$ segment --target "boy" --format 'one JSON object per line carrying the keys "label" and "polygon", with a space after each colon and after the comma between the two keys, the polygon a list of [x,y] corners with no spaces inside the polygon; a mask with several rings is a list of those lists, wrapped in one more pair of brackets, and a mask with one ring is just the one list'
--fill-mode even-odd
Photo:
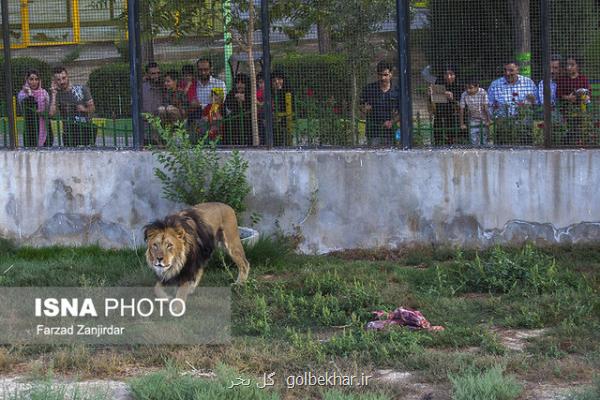
{"label": "boy", "polygon": [[471,144],[475,146],[481,144],[488,145],[488,135],[490,120],[488,109],[488,99],[487,92],[479,86],[479,82],[475,79],[468,79],[466,86],[466,91],[462,93],[460,100],[460,113],[459,111],[460,125],[462,130],[467,130],[467,126],[464,121],[465,113],[467,109],[469,126],[468,127]]}

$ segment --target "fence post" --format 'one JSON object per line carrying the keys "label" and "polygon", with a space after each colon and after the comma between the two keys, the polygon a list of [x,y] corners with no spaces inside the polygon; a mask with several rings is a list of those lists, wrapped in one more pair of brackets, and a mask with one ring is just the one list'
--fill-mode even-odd
{"label": "fence post", "polygon": [[141,149],[143,145],[143,124],[141,112],[141,103],[142,99],[141,80],[142,75],[141,66],[141,51],[140,28],[140,13],[139,0],[128,0],[128,39],[130,72],[130,78],[132,110],[133,146],[136,149]]}
{"label": "fence post", "polygon": [[402,136],[402,148],[409,149],[412,143],[412,104],[410,78],[410,44],[409,40],[410,30],[410,9],[409,0],[396,0],[396,30],[398,46],[399,87],[399,106],[400,124]]}
{"label": "fence post", "polygon": [[541,0],[540,8],[541,34],[541,47],[543,71],[543,92],[544,128],[544,147],[548,148],[552,146],[552,114],[551,91],[551,75],[550,66],[551,60],[550,51],[550,19],[549,0]]}
{"label": "fence post", "polygon": [[13,102],[13,90],[11,66],[10,28],[9,21],[8,0],[1,0],[2,24],[2,31],[4,51],[3,50],[4,64],[4,78],[5,82],[4,87],[5,95],[6,111],[8,115],[9,127],[9,144],[10,148],[15,148],[17,144],[15,139],[17,136],[14,114],[15,110]]}
{"label": "fence post", "polygon": [[225,0],[222,5],[223,9],[224,31],[224,59],[225,79],[226,87],[228,92],[232,90],[233,84],[233,76],[230,63],[230,59],[232,55],[233,51],[233,46],[231,42],[231,34],[229,30],[231,23],[231,7],[230,0]]}
{"label": "fence post", "polygon": [[271,80],[271,65],[270,42],[270,31],[269,0],[261,0],[262,44],[263,68],[262,72],[264,83],[263,103],[264,119],[264,127],[266,144],[270,149],[273,145],[273,116],[272,103]]}

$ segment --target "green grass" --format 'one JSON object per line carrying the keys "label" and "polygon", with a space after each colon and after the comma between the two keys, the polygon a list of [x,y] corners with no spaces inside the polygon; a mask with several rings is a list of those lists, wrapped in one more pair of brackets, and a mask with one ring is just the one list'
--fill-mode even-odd
{"label": "green grass", "polygon": [[[264,387],[265,379],[259,380],[238,373],[220,364],[216,371],[216,377],[212,379],[201,379],[186,375],[172,367],[131,380],[130,384],[133,395],[136,400],[232,400],[279,400],[283,398],[278,391],[269,386]],[[320,391],[319,398],[326,400],[390,400],[389,396],[377,393],[345,393],[339,390],[329,389]],[[287,378],[275,376],[270,377],[275,387],[276,380],[283,381]],[[284,382],[277,382],[279,386]]]}
{"label": "green grass", "polygon": [[110,400],[112,397],[108,388],[103,388],[83,389],[76,387],[68,387],[67,385],[55,383],[50,380],[43,382],[34,382],[26,389],[17,389],[13,390],[0,388],[0,395],[2,399],[9,400]]}
{"label": "green grass", "polygon": [[[339,253],[334,256],[299,256],[292,253],[292,246],[284,237],[263,238],[246,254],[251,263],[250,279],[244,286],[233,288],[233,342],[226,346],[133,346],[123,349],[82,346],[26,346],[1,348],[0,370],[9,371],[18,361],[30,366],[45,360],[43,365],[61,373],[74,371],[89,376],[111,376],[134,366],[163,367],[169,363],[180,369],[213,369],[222,363],[255,379],[270,371],[292,374],[310,370],[331,370],[333,365],[344,371],[360,370],[367,372],[383,368],[414,371],[422,381],[448,384],[448,373],[455,377],[466,376],[473,371],[487,371],[499,364],[505,365],[507,374],[517,375],[520,380],[590,381],[600,368],[600,249],[592,247],[492,249],[481,252],[425,248],[409,252],[363,251]],[[155,279],[144,263],[144,249],[109,251],[95,247],[73,248],[58,247],[38,249],[15,246],[9,242],[0,241],[0,286],[85,286],[152,285]],[[374,332],[364,330],[373,310],[392,310],[399,306],[419,309],[432,324],[446,327],[442,332],[413,331],[400,327]],[[212,259],[201,286],[229,286],[237,276],[237,270],[226,257],[217,254]],[[500,332],[517,329],[546,328],[546,335],[528,341],[524,353],[515,353],[504,347]]]}
{"label": "green grass", "polygon": [[566,398],[566,400],[596,400],[600,399],[600,379],[596,379],[593,385],[587,389],[582,390],[578,391],[572,391]]}
{"label": "green grass", "polygon": [[521,393],[523,389],[514,377],[508,377],[503,374],[503,367],[496,366],[480,374],[479,372],[469,373],[459,376],[450,376],[450,380],[452,384],[452,400],[512,400],[517,398]]}

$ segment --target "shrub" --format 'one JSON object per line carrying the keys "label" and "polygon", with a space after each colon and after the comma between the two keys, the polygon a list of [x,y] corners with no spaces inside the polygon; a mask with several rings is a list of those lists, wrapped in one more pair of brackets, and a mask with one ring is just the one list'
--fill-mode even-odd
{"label": "shrub", "polygon": [[238,152],[234,150],[226,162],[222,162],[216,148],[217,142],[209,141],[207,135],[193,144],[185,128],[181,123],[174,126],[163,126],[158,118],[147,116],[150,123],[160,134],[165,143],[165,152],[154,148],[153,153],[163,168],[155,168],[154,172],[163,185],[163,193],[167,199],[191,205],[212,201],[225,203],[232,207],[238,214],[245,211],[245,198],[251,189],[246,178],[248,162],[242,159]]}
{"label": "shrub", "polygon": [[121,63],[112,63],[93,70],[89,77],[89,88],[95,103],[96,109],[96,115],[108,118],[126,116],[131,115],[131,104],[130,73],[129,64]]}
{"label": "shrub", "polygon": [[452,384],[452,400],[510,400],[515,399],[519,396],[523,389],[521,385],[512,377],[506,377],[503,375],[504,369],[500,366],[496,366],[483,373],[470,373],[460,376],[456,376],[450,375],[449,378]]}
{"label": "shrub", "polygon": [[[287,84],[292,92],[296,120],[294,127],[298,141],[308,145],[347,145],[352,143],[352,125],[349,119],[351,112],[352,84],[352,71],[346,55],[336,54],[315,55],[307,54],[290,54],[281,59],[274,60],[273,70],[280,70],[284,72]],[[365,76],[358,76],[357,89],[359,95],[365,82]]]}
{"label": "shrub", "polygon": [[[24,83],[27,70],[33,68],[38,70],[41,74],[42,84],[45,89],[49,91],[51,83],[51,72],[49,64],[39,59],[28,57],[11,58],[11,73],[13,88],[13,95],[16,95],[21,89]],[[4,85],[0,85],[0,94],[3,102],[5,94],[5,89]],[[4,63],[4,59],[0,57],[0,66]]]}
{"label": "shrub", "polygon": [[283,58],[274,60],[273,65],[273,70],[281,70],[285,73],[287,82],[292,91],[302,98],[308,89],[312,89],[315,98],[319,100],[326,100],[329,96],[333,96],[338,102],[349,101],[351,96],[350,89],[352,85],[351,79],[352,73],[346,56],[337,54],[315,55],[303,54],[293,54],[287,55]]}
{"label": "shrub", "polygon": [[584,64],[580,67],[587,76],[594,77],[600,77],[600,32],[596,32],[587,47],[585,51],[585,60]]}
{"label": "shrub", "polygon": [[[464,260],[460,256],[454,265],[444,269],[436,267],[436,277],[438,288],[442,290],[449,288],[455,292],[478,292],[511,293],[518,290],[540,294],[550,292],[569,282],[566,272],[559,272],[555,259],[545,254],[528,244],[519,252],[511,253],[500,247],[496,247],[487,255],[482,257],[478,255],[471,261]],[[561,278],[567,278],[563,284]]]}

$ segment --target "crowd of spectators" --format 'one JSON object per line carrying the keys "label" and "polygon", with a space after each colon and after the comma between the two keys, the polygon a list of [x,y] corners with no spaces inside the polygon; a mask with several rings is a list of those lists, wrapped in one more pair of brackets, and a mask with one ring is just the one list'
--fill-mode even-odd
{"label": "crowd of spectators", "polygon": [[[542,81],[537,85],[528,77],[521,75],[517,62],[509,61],[503,67],[504,75],[491,82],[486,91],[475,77],[460,78],[457,67],[449,65],[429,88],[433,121],[432,145],[470,144],[475,146],[492,144],[490,126],[494,126],[493,144],[532,144],[532,109],[544,102]],[[183,65],[179,71],[162,71],[156,62],[147,63],[142,88],[142,112],[158,116],[163,124],[184,123],[193,141],[205,136],[227,145],[252,145],[251,98],[251,79],[246,73],[238,73],[234,78],[232,90],[228,93],[225,82],[214,76],[210,59],[201,58],[196,63]],[[63,146],[90,146],[95,144],[97,129],[91,120],[96,106],[86,85],[71,84],[67,70],[58,66],[54,71],[49,93],[43,86],[39,72],[33,69],[27,72],[24,84],[17,97],[25,120],[24,147],[52,146],[55,134],[50,118],[60,118]],[[562,122],[568,127],[561,144],[579,144],[582,131],[582,110],[591,100],[592,93],[589,81],[579,70],[579,63],[575,57],[568,57],[563,64],[561,57],[553,56],[551,63],[550,99],[554,120]],[[364,86],[359,99],[360,110],[366,121],[366,140],[369,145],[388,146],[398,142],[400,133],[398,110],[399,90],[393,83],[393,65],[382,60],[376,66],[377,80]],[[271,74],[274,115],[274,146],[284,146],[293,144],[290,130],[292,110],[291,92],[282,71],[275,71]],[[259,120],[259,144],[265,143],[262,107],[264,103],[264,79],[260,72],[257,76],[256,96]],[[145,144],[161,145],[162,141],[157,132],[145,122]]]}
{"label": "crowd of spectators", "polygon": [[[490,145],[489,125],[495,125],[494,145],[515,144],[529,145],[533,143],[533,119],[541,113],[541,107],[536,107],[544,104],[543,81],[536,85],[534,81],[528,77],[521,75],[518,63],[509,60],[503,67],[504,75],[491,82],[487,90],[480,87],[477,78],[457,79],[457,67],[448,66],[441,77],[430,89],[433,118],[433,145],[471,144],[476,145]],[[569,145],[582,144],[582,121],[585,114],[581,112],[591,101],[592,91],[588,78],[580,72],[578,60],[574,57],[568,57],[563,64],[560,56],[552,56],[551,67],[550,98],[554,121],[565,124],[566,132],[559,144]],[[435,96],[435,86],[441,86],[442,98]]]}

